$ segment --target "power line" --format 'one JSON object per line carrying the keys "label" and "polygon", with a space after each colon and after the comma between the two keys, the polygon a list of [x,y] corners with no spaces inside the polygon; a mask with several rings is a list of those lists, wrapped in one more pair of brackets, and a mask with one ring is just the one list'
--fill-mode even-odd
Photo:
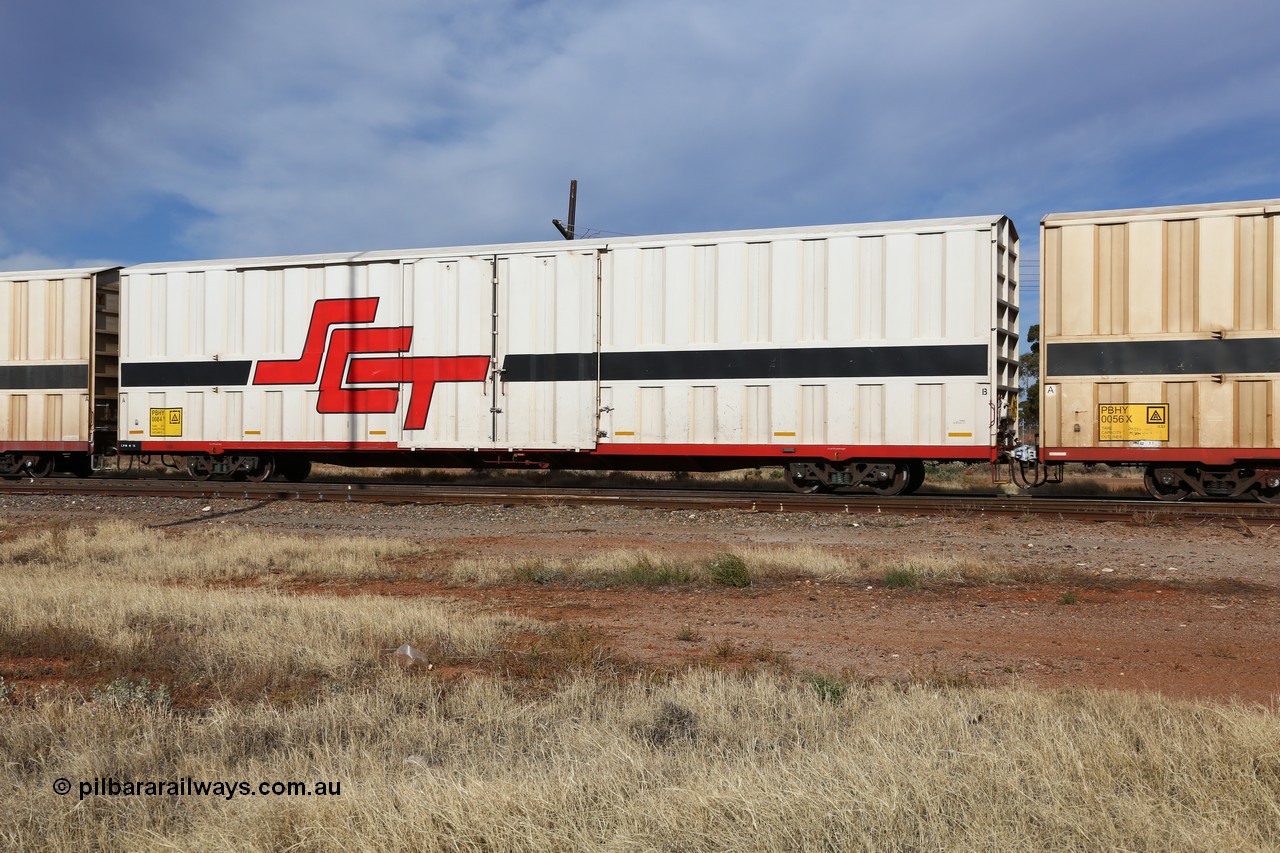
{"label": "power line", "polygon": [[575,230],[575,239],[583,239],[600,236],[632,237],[637,235],[631,233],[619,232],[588,226],[578,225]]}

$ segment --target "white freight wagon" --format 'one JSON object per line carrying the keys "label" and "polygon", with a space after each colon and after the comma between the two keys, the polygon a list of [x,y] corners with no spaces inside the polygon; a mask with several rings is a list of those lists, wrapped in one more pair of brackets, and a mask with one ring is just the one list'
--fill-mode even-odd
{"label": "white freight wagon", "polygon": [[1280,199],[1049,215],[1042,222],[1043,341],[1041,398],[1043,459],[1047,462],[1102,462],[1145,466],[1148,490],[1161,499],[1179,499],[1193,493],[1228,496],[1250,493],[1266,501],[1280,501],[1280,435],[1274,415],[1280,405],[1280,301],[1276,285],[1276,259],[1280,254]]}
{"label": "white freight wagon", "polygon": [[118,338],[118,268],[93,268],[0,273],[0,476],[45,476],[54,469],[85,475],[91,472],[91,454],[107,451],[113,442],[116,416]]}
{"label": "white freight wagon", "polygon": [[122,450],[183,457],[194,475],[305,476],[306,460],[409,465],[530,465],[575,468],[707,470],[782,464],[798,490],[865,484],[890,495],[920,485],[923,460],[993,461],[1011,430],[1006,415],[1017,386],[1018,237],[1007,217],[988,217],[510,245],[143,265],[123,270]]}

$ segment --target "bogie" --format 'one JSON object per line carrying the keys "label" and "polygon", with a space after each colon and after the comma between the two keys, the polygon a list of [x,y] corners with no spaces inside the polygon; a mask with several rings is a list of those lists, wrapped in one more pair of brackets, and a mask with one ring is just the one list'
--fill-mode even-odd
{"label": "bogie", "polygon": [[45,478],[54,472],[54,456],[45,454],[27,454],[7,453],[0,455],[0,476],[9,479],[32,478]]}
{"label": "bogie", "polygon": [[1148,467],[1144,475],[1144,484],[1149,494],[1158,500],[1174,502],[1183,500],[1192,493],[1193,488],[1186,480],[1181,471],[1171,468],[1157,468],[1153,466]]}
{"label": "bogie", "polygon": [[800,494],[810,494],[830,490],[830,487],[817,478],[808,466],[786,465],[783,469],[784,479],[789,488],[793,491]]}
{"label": "bogie", "polygon": [[791,490],[804,494],[859,488],[866,488],[875,494],[886,497],[910,494],[919,488],[925,477],[924,464],[918,460],[901,460],[895,461],[853,462],[836,463],[821,461],[791,463],[784,468],[784,478]]}
{"label": "bogie", "polygon": [[189,476],[195,479],[206,480],[216,477],[221,478],[225,477],[233,480],[260,482],[268,480],[280,470],[283,464],[270,454],[217,455],[192,455],[186,457],[185,468]]}
{"label": "bogie", "polygon": [[1271,469],[1256,469],[1244,467],[1212,468],[1193,466],[1149,466],[1144,473],[1144,483],[1149,493],[1158,500],[1179,501],[1191,496],[1211,498],[1239,498],[1251,496],[1265,503],[1280,503],[1280,471]]}

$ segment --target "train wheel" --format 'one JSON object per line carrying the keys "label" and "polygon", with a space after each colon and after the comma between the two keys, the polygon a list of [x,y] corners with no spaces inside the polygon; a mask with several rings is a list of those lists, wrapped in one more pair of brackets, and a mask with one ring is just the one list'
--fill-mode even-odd
{"label": "train wheel", "polygon": [[793,491],[800,494],[811,494],[822,490],[823,484],[819,481],[815,479],[805,478],[798,475],[793,468],[793,466],[788,465],[783,467],[784,479],[789,488]]}
{"label": "train wheel", "polygon": [[1280,503],[1280,480],[1274,472],[1268,472],[1263,478],[1254,494],[1258,500],[1265,503],[1276,504]]}
{"label": "train wheel", "polygon": [[311,462],[306,459],[294,459],[286,458],[279,460],[276,464],[276,469],[280,476],[290,482],[301,482],[308,477],[311,471]]}
{"label": "train wheel", "polygon": [[78,454],[63,461],[60,466],[60,470],[76,478],[88,478],[92,476],[94,472],[92,461],[92,457],[88,454]]}
{"label": "train wheel", "polygon": [[187,457],[186,470],[188,475],[192,478],[198,480],[209,480],[213,474],[211,461],[204,457],[194,457]]}
{"label": "train wheel", "polygon": [[911,473],[908,465],[895,465],[892,477],[882,482],[870,487],[875,494],[887,497],[897,496],[907,493],[911,478]]}
{"label": "train wheel", "polygon": [[0,454],[0,478],[7,479],[17,479],[20,475],[20,470],[18,467],[18,458],[12,454]]}
{"label": "train wheel", "polygon": [[1151,496],[1159,500],[1172,502],[1181,501],[1190,495],[1191,491],[1184,483],[1177,469],[1159,468],[1151,466],[1146,469],[1144,476],[1144,485]]}
{"label": "train wheel", "polygon": [[48,456],[40,456],[32,463],[27,466],[26,473],[30,476],[37,479],[47,477],[52,474],[54,467],[54,461],[52,457]]}
{"label": "train wheel", "polygon": [[262,482],[268,480],[274,475],[276,468],[275,463],[273,458],[269,456],[261,456],[257,466],[244,473],[247,480],[255,482]]}
{"label": "train wheel", "polygon": [[907,463],[909,473],[908,484],[901,494],[908,495],[915,493],[925,481],[925,471],[923,463],[918,460],[912,460]]}

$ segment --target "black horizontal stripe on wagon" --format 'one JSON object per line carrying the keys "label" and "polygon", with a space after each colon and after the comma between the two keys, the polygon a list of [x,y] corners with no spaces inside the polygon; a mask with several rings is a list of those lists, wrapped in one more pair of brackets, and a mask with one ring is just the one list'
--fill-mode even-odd
{"label": "black horizontal stripe on wagon", "polygon": [[1194,375],[1280,373],[1280,338],[1253,338],[1067,343],[1048,344],[1045,359],[1046,375],[1052,377],[1150,375]]}
{"label": "black horizontal stripe on wagon", "polygon": [[248,384],[252,362],[247,360],[238,361],[162,362],[130,362],[120,364],[120,387],[188,387],[241,386]]}
{"label": "black horizontal stripe on wagon", "polygon": [[[983,376],[987,372],[988,348],[982,344],[917,346],[658,351],[588,353],[510,354],[504,358],[503,382],[596,381],[599,358],[599,380],[609,382],[653,382],[695,380],[835,378],[939,376]],[[252,365],[250,361],[136,362],[121,364],[121,387],[228,387],[248,385]]]}
{"label": "black horizontal stripe on wagon", "polygon": [[0,365],[0,389],[7,390],[87,389],[89,372],[88,364],[70,364]]}
{"label": "black horizontal stripe on wagon", "polygon": [[[641,352],[604,352],[599,355],[599,379],[603,382],[655,382],[693,380],[777,379],[942,376],[985,376],[988,368],[988,347],[982,344],[878,347],[824,347],[772,349],[653,351]],[[589,381],[596,380],[597,354],[593,353],[510,354],[504,361],[503,381],[509,382]]]}

